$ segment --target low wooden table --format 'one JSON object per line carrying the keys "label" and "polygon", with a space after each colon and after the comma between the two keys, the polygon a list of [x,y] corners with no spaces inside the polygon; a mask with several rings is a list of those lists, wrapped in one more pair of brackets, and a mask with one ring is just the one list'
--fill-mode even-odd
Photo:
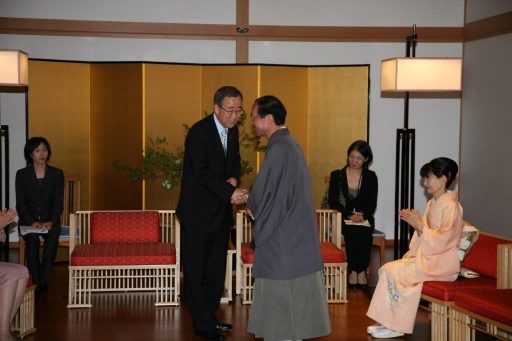
{"label": "low wooden table", "polygon": [[380,266],[382,266],[385,262],[385,244],[386,242],[385,235],[382,231],[375,229],[374,228],[372,245],[377,246],[379,247],[380,259]]}

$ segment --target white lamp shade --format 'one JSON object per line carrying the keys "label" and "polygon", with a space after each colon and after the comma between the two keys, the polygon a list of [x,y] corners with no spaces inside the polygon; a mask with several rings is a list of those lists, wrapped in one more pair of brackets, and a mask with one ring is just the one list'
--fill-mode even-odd
{"label": "white lamp shade", "polygon": [[0,86],[28,86],[28,56],[26,52],[15,50],[0,50]]}
{"label": "white lamp shade", "polygon": [[381,61],[381,91],[386,92],[427,92],[450,91],[460,91],[462,82],[462,59],[458,58],[394,58]]}

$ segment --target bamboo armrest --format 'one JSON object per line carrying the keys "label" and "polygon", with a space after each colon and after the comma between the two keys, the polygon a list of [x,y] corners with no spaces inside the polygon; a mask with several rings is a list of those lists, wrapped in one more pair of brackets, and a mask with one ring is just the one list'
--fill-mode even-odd
{"label": "bamboo armrest", "polygon": [[511,271],[512,263],[512,244],[499,244],[497,251],[497,289],[512,289],[512,269]]}

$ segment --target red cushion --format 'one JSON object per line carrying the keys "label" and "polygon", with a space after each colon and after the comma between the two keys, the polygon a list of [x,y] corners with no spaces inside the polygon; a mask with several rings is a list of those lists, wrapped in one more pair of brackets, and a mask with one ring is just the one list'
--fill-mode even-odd
{"label": "red cushion", "polygon": [[320,245],[322,255],[324,264],[325,263],[341,263],[345,262],[345,254],[341,249],[337,248],[335,244],[327,242],[321,242]]}
{"label": "red cushion", "polygon": [[243,262],[244,263],[248,264],[252,264],[254,260],[254,250],[251,246],[250,243],[241,243],[241,254],[242,252],[241,258]]}
{"label": "red cushion", "polygon": [[29,276],[27,283],[27,287],[29,287],[33,285],[32,275],[30,273]]}
{"label": "red cushion", "polygon": [[160,241],[159,213],[156,211],[126,211],[108,212],[93,212],[90,217],[91,239],[91,243],[156,243]]}
{"label": "red cushion", "polygon": [[176,264],[176,250],[174,244],[166,243],[117,243],[111,244],[105,243],[103,244],[85,244],[77,245],[72,252],[70,264],[74,266],[91,266],[114,265],[153,265]]}
{"label": "red cushion", "polygon": [[512,327],[512,289],[495,289],[491,290],[464,290],[456,293],[454,300],[454,304],[459,307],[479,315],[507,325]]}
{"label": "red cushion", "polygon": [[496,280],[486,277],[479,277],[471,279],[460,277],[455,281],[450,282],[432,281],[424,282],[422,292],[424,294],[442,301],[453,301],[455,293],[460,290],[465,289],[491,289],[496,288]]}
{"label": "red cushion", "polygon": [[463,261],[461,265],[463,267],[475,271],[481,275],[496,279],[497,265],[497,244],[509,244],[511,241],[481,234],[473,247]]}

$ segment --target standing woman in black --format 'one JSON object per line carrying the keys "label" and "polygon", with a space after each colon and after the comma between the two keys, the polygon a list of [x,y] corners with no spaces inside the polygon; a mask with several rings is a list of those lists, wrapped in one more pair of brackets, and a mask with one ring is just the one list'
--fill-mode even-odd
{"label": "standing woman in black", "polygon": [[[17,171],[15,183],[16,195],[16,207],[19,217],[19,226],[31,226],[35,228],[45,228],[49,233],[31,233],[23,236],[26,243],[26,254],[27,266],[34,282],[36,283],[38,292],[47,291],[48,281],[56,254],[61,227],[60,222],[60,216],[63,209],[63,198],[64,178],[62,170],[48,165],[51,155],[51,148],[49,142],[43,137],[33,137],[27,141],[24,150],[24,155],[28,166]],[[44,249],[41,262],[39,254],[40,237],[44,238]]]}
{"label": "standing woman in black", "polygon": [[[366,269],[369,265],[373,231],[375,226],[374,214],[377,203],[378,183],[376,174],[367,168],[374,158],[369,144],[362,140],[357,140],[351,144],[347,151],[347,163],[343,169],[332,171],[330,176],[328,200],[330,208],[342,212],[342,225],[348,264],[349,278],[349,285],[354,286],[358,285],[362,287],[367,285]],[[370,226],[356,225],[352,223],[362,223],[367,220]]]}

